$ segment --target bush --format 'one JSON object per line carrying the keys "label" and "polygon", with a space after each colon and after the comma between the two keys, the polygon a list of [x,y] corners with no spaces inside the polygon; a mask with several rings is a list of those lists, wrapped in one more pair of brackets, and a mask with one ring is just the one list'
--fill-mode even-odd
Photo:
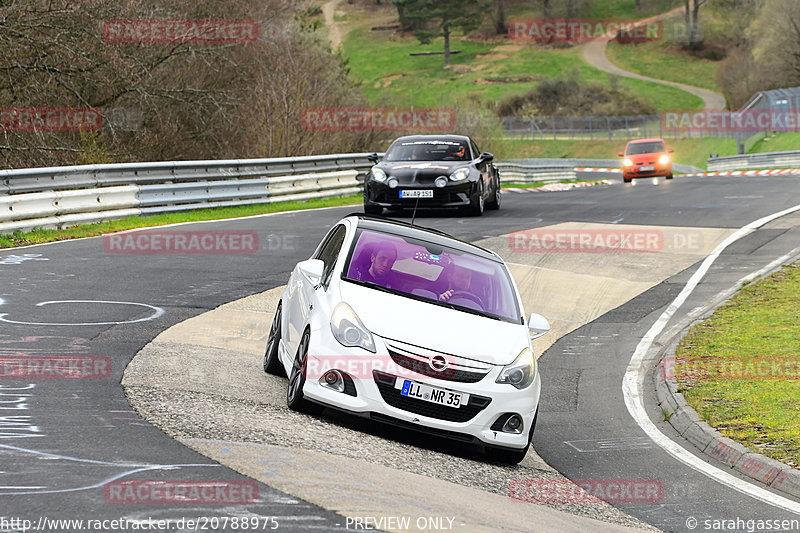
{"label": "bush", "polygon": [[645,99],[623,88],[616,87],[612,79],[612,87],[606,87],[598,83],[587,83],[582,80],[578,72],[574,70],[566,74],[553,79],[542,81],[536,87],[526,94],[509,97],[500,103],[497,112],[499,116],[535,116],[539,115],[568,116],[612,116],[648,114],[654,114],[656,111],[653,105]]}

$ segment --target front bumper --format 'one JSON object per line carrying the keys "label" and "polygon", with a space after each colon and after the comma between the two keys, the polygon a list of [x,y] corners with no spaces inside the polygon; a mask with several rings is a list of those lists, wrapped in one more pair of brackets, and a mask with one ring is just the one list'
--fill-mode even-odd
{"label": "front bumper", "polygon": [[664,177],[672,174],[671,163],[665,165],[655,164],[653,170],[649,170],[643,171],[639,170],[641,166],[647,166],[645,165],[635,165],[628,167],[623,167],[623,174],[625,178],[656,177]]}
{"label": "front bumper", "polygon": [[[328,327],[311,332],[308,361],[309,368],[320,370],[315,372],[309,371],[303,390],[304,396],[310,401],[377,421],[465,442],[471,442],[493,447],[521,449],[528,445],[530,431],[538,405],[541,389],[541,381],[538,371],[533,383],[527,389],[519,390],[510,385],[494,383],[503,367],[494,365],[480,381],[470,383],[439,379],[400,366],[393,360],[383,339],[373,333],[378,354],[373,354],[362,349],[342,347],[333,337]],[[466,406],[455,408],[401,395],[399,388],[393,387],[397,379],[407,379],[441,389],[470,394],[470,400]],[[351,378],[356,392],[354,396],[333,390],[321,384],[319,379],[327,368],[336,368]],[[498,429],[498,420],[510,413],[518,414],[524,420],[520,433],[508,433]]]}
{"label": "front bumper", "polygon": [[[450,182],[444,187],[436,187],[433,183],[427,184],[414,184],[406,185],[400,184],[395,188],[391,188],[384,183],[373,180],[368,180],[365,185],[365,201],[373,205],[384,207],[404,207],[413,208],[417,206],[421,208],[428,207],[462,207],[470,205],[471,200],[478,190],[477,183],[468,179],[461,182]],[[419,198],[417,203],[417,198],[399,198],[399,190],[433,190],[433,198]]]}

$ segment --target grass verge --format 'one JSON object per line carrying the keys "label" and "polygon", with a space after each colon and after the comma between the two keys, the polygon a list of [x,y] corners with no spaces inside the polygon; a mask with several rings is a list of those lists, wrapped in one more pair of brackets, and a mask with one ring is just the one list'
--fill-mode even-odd
{"label": "grass verge", "polygon": [[765,455],[797,468],[800,463],[800,410],[796,407],[800,401],[800,306],[800,263],[795,263],[764,279],[744,287],[733,299],[719,309],[706,321],[692,328],[676,349],[675,373],[682,393],[693,408],[710,424],[727,436]]}
{"label": "grass verge", "polygon": [[791,151],[800,149],[800,133],[777,133],[766,137],[755,143],[748,153],[780,152],[778,151]]}
{"label": "grass verge", "polygon": [[363,200],[361,194],[352,196],[316,199],[305,201],[293,201],[230,207],[208,208],[179,213],[172,213],[143,217],[134,216],[116,220],[92,224],[79,225],[60,230],[40,229],[28,232],[17,232],[12,234],[0,235],[0,249],[96,236],[121,231],[145,227],[154,227],[176,223],[226,219],[304,209],[350,205],[360,205]]}
{"label": "grass verge", "polygon": [[[491,149],[499,159],[550,158],[620,159],[617,154],[625,148],[626,140],[613,141],[559,140],[555,141],[543,139],[533,141],[529,140],[517,140],[508,139],[494,142]],[[738,152],[735,140],[718,138],[707,138],[705,139],[680,139],[676,140],[666,139],[667,145],[675,149],[673,156],[673,162],[680,164],[691,165],[702,169],[706,168],[708,156],[712,153],[716,153],[721,156],[728,155],[734,155]]]}

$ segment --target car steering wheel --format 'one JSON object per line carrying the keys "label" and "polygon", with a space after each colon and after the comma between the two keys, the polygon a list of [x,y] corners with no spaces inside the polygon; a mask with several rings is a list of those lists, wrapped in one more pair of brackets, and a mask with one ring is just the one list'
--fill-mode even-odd
{"label": "car steering wheel", "polygon": [[448,301],[450,301],[456,298],[462,298],[470,300],[474,302],[480,306],[481,310],[483,310],[483,304],[481,299],[476,295],[467,291],[459,290],[453,292]]}

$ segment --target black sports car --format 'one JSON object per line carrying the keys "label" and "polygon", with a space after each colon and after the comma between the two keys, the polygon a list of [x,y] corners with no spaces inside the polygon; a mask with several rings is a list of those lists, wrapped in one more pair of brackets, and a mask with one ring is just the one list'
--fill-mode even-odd
{"label": "black sports car", "polygon": [[376,163],[365,179],[364,198],[364,211],[369,214],[380,214],[384,208],[400,208],[459,207],[479,217],[485,209],[498,209],[500,205],[500,188],[498,171],[492,163],[494,156],[488,152],[480,153],[475,143],[468,136],[452,135],[419,135],[400,137],[393,142],[379,164],[377,153],[369,158]]}

